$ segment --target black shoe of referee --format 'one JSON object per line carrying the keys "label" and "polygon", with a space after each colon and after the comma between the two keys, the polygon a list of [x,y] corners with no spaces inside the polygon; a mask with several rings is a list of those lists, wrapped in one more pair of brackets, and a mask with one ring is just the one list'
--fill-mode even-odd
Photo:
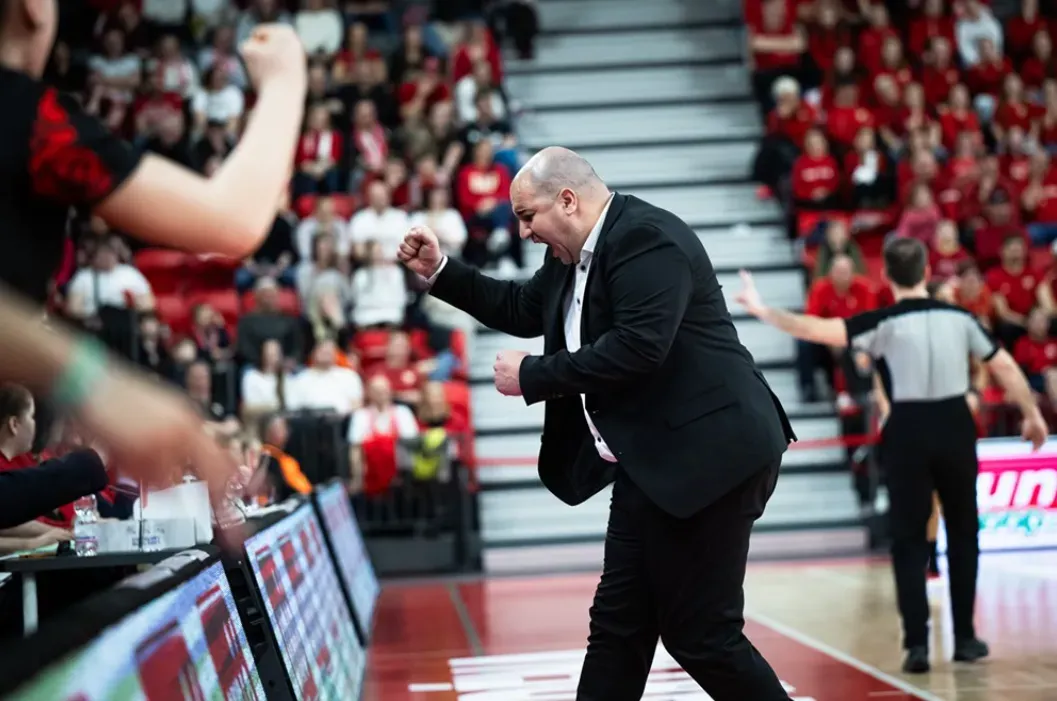
{"label": "black shoe of referee", "polygon": [[930,670],[929,653],[927,646],[916,646],[908,649],[902,666],[903,672],[911,674],[925,673]]}
{"label": "black shoe of referee", "polygon": [[975,638],[955,640],[955,647],[953,657],[954,661],[965,662],[974,662],[989,655],[989,648],[986,643],[979,639]]}

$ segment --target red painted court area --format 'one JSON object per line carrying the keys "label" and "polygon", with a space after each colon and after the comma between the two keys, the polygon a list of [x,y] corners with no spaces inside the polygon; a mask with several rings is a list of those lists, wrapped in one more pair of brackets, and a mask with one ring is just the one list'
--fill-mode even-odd
{"label": "red painted court area", "polygon": [[[477,582],[422,585],[397,585],[384,588],[379,605],[364,698],[369,701],[574,701],[588,626],[588,609],[597,579],[586,575],[555,578],[499,579]],[[795,701],[854,701],[860,699],[903,701],[920,698],[852,665],[771,628],[749,620],[745,629],[751,640],[770,661]],[[665,699],[709,699],[660,647],[644,698],[659,701]]]}

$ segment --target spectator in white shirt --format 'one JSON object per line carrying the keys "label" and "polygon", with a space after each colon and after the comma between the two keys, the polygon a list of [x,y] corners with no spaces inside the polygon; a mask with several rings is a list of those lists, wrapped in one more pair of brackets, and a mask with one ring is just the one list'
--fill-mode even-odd
{"label": "spectator in white shirt", "polygon": [[194,128],[196,133],[203,133],[209,122],[225,124],[228,135],[235,136],[238,132],[239,124],[245,108],[243,91],[229,83],[227,73],[220,65],[214,65],[205,76],[205,84],[196,94],[192,103],[192,110],[194,117]]}
{"label": "spectator in white shirt", "polygon": [[442,252],[446,255],[459,257],[468,235],[465,222],[460,213],[451,206],[449,190],[444,187],[435,187],[428,194],[428,209],[412,214],[409,221],[409,227],[426,226],[436,233]]}
{"label": "spectator in white shirt", "polygon": [[[382,492],[396,472],[396,453],[397,443],[402,440],[412,440],[419,435],[418,423],[409,407],[393,402],[390,382],[384,374],[376,374],[367,381],[367,404],[353,413],[348,433],[350,472],[351,470],[350,489],[355,493],[367,486],[370,493]],[[382,473],[375,480],[368,472]]]}
{"label": "spectator in white shirt", "polygon": [[340,257],[348,257],[351,251],[352,244],[347,222],[336,214],[333,200],[329,197],[323,196],[316,199],[314,214],[302,220],[295,231],[294,242],[299,258],[304,261],[311,260],[314,237],[321,231],[327,231],[334,236],[336,250]]}
{"label": "spectator in white shirt", "polygon": [[357,212],[352,218],[350,224],[350,236],[353,246],[353,257],[358,260],[366,260],[366,245],[368,241],[376,241],[381,245],[383,256],[395,260],[399,246],[408,228],[408,216],[406,212],[391,206],[391,196],[388,186],[383,182],[377,180],[370,183],[367,190],[368,207]]}
{"label": "spectator in white shirt", "polygon": [[231,26],[223,25],[215,28],[212,35],[211,44],[201,49],[198,56],[198,67],[201,72],[205,73],[215,66],[221,69],[226,75],[231,84],[241,89],[246,89],[249,84],[248,78],[241,60],[236,51],[234,30]]}
{"label": "spectator in white shirt", "polygon": [[492,112],[496,120],[505,120],[507,116],[507,106],[494,81],[492,67],[488,60],[482,59],[474,62],[472,72],[459,80],[455,86],[454,93],[457,116],[461,124],[470,124],[475,122],[478,116],[477,101],[478,92],[485,92],[490,96]]}
{"label": "spectator in white shirt", "polygon": [[981,59],[979,44],[980,40],[989,39],[1001,55],[1003,47],[1003,31],[1001,25],[996,19],[989,8],[984,6],[979,0],[966,0],[963,4],[963,12],[956,22],[956,42],[961,59],[966,68],[976,65]]}
{"label": "spectator in white shirt", "polygon": [[172,34],[167,34],[159,40],[158,57],[147,62],[147,72],[159,72],[162,77],[162,83],[164,91],[174,93],[186,98],[192,98],[199,87],[198,74],[194,64],[182,53],[178,38]]}
{"label": "spectator in white shirt", "polygon": [[304,409],[329,410],[341,414],[349,414],[359,408],[363,402],[363,384],[358,374],[353,370],[336,365],[337,353],[336,344],[328,339],[318,343],[312,355],[312,365],[291,378],[289,394],[287,398],[288,408],[293,410]]}
{"label": "spectator in white shirt", "polygon": [[313,240],[311,257],[300,264],[297,275],[297,288],[304,312],[308,315],[318,304],[318,299],[324,295],[333,293],[338,297],[342,309],[346,308],[351,301],[350,281],[348,263],[338,255],[333,234],[325,230],[318,231]]}
{"label": "spectator in white shirt", "polygon": [[286,11],[281,9],[278,0],[254,0],[251,6],[240,15],[236,29],[236,37],[239,44],[249,39],[253,31],[259,24],[270,23],[292,24],[292,19]]}
{"label": "spectator in white shirt", "polygon": [[332,8],[327,8],[322,0],[304,0],[303,7],[297,13],[294,20],[295,27],[308,55],[330,59],[341,48],[344,32],[342,17],[338,11]]}
{"label": "spectator in white shirt", "polygon": [[259,367],[250,366],[245,370],[241,380],[242,418],[245,424],[251,425],[268,413],[285,410],[286,406],[286,391],[290,381],[290,376],[284,367],[284,362],[281,344],[275,339],[268,339],[262,344]]}
{"label": "spectator in white shirt", "polygon": [[352,294],[354,303],[353,322],[359,328],[366,328],[374,326],[399,326],[403,324],[408,300],[406,280],[404,268],[385,256],[379,244],[373,241],[368,244],[369,262],[355,272],[352,279]]}
{"label": "spectator in white shirt", "polygon": [[116,246],[112,240],[99,241],[93,254],[90,267],[79,270],[68,284],[66,309],[71,318],[86,319],[96,317],[101,307],[133,308],[143,312],[154,308],[154,300],[149,283],[140,271],[133,266],[120,263]]}
{"label": "spectator in white shirt", "polygon": [[114,29],[107,32],[103,39],[103,54],[92,56],[88,62],[92,86],[86,106],[89,112],[98,115],[112,128],[117,128],[124,122],[127,111],[134,98],[142,78],[142,61],[136,54],[126,51],[124,36],[120,30]]}

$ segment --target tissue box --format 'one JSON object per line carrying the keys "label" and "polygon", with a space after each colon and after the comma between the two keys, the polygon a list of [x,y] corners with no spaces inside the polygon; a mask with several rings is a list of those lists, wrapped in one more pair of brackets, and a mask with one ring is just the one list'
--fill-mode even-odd
{"label": "tissue box", "polygon": [[98,538],[98,552],[105,553],[136,552],[140,550],[140,527],[137,521],[124,520],[126,521],[105,521],[93,524],[86,524],[82,527],[94,528]]}
{"label": "tissue box", "polygon": [[191,547],[196,544],[196,520],[188,518],[154,519],[148,518],[140,521],[140,542],[142,551],[154,551],[167,549]]}

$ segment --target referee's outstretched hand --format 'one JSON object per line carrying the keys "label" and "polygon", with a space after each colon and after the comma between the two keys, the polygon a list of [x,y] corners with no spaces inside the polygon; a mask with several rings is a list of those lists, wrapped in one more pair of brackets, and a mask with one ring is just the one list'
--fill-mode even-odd
{"label": "referee's outstretched hand", "polygon": [[1035,411],[1029,413],[1025,415],[1022,426],[1022,437],[1032,444],[1034,450],[1038,450],[1044,445],[1048,438],[1049,430],[1047,425],[1039,410],[1036,407]]}

